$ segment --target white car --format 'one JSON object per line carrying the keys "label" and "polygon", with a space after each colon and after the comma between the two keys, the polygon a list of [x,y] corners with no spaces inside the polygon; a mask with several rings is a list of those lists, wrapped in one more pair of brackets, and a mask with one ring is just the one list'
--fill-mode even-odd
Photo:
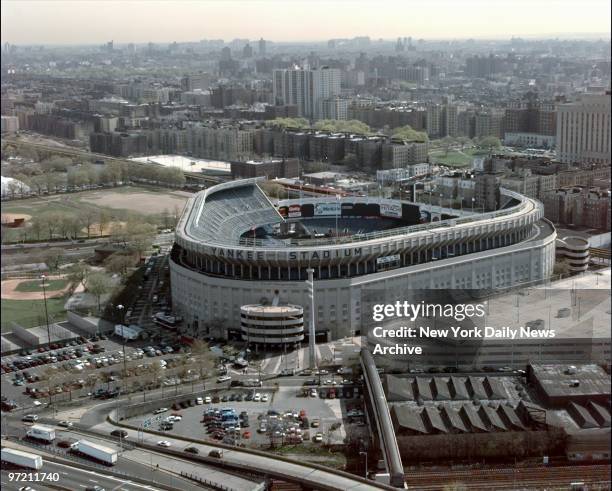
{"label": "white car", "polygon": [[211,404],[212,402],[212,398],[210,396],[206,396],[204,399],[204,402],[207,404]]}
{"label": "white car", "polygon": [[34,406],[40,406],[43,404],[40,401],[36,400],[33,403]]}
{"label": "white car", "polygon": [[261,398],[261,402],[267,402],[269,401],[269,397],[268,394],[263,394]]}
{"label": "white car", "polygon": [[222,376],[217,379],[218,384],[219,383],[223,383],[231,380],[231,376]]}
{"label": "white car", "polygon": [[314,397],[316,398],[318,394],[316,389],[311,389],[310,392],[310,397]]}
{"label": "white car", "polygon": [[204,401],[202,397],[197,397],[195,401],[196,405],[200,405],[204,404]]}
{"label": "white car", "polygon": [[260,393],[255,393],[253,399],[254,402],[260,402],[262,397]]}
{"label": "white car", "polygon": [[58,426],[67,428],[71,428],[73,425],[73,423],[69,421],[63,420],[65,421],[60,421],[58,424]]}
{"label": "white car", "polygon": [[157,444],[158,446],[167,448],[171,446],[171,443],[169,441],[161,440],[163,441],[158,441]]}
{"label": "white car", "polygon": [[153,414],[160,414],[168,411],[168,408],[163,407],[154,411]]}
{"label": "white car", "polygon": [[313,437],[314,442],[319,443],[323,441],[323,435],[322,433],[318,433]]}

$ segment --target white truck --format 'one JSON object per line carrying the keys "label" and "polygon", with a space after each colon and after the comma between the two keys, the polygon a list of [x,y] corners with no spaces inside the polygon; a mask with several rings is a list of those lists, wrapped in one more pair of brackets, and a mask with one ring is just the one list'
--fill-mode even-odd
{"label": "white truck", "polygon": [[117,461],[118,455],[118,451],[112,448],[107,447],[85,440],[79,440],[72,449],[73,452],[80,454],[110,466],[114,465]]}
{"label": "white truck", "polygon": [[27,430],[26,435],[27,437],[43,441],[47,443],[53,442],[56,438],[55,429],[50,427],[39,425],[33,425]]}
{"label": "white truck", "polygon": [[14,449],[8,448],[1,448],[1,459],[2,463],[8,463],[19,467],[37,470],[41,469],[43,465],[43,460],[40,455],[29,453]]}

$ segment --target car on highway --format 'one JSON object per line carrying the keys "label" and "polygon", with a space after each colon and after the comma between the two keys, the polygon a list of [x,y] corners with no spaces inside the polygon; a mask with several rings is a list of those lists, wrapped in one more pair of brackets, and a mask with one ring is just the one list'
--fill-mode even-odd
{"label": "car on highway", "polygon": [[199,449],[195,447],[188,447],[184,449],[184,451],[190,453],[195,454],[199,454]]}
{"label": "car on highway", "polygon": [[126,430],[116,429],[112,431],[111,431],[110,435],[115,437],[124,438],[124,439],[128,437],[128,433]]}
{"label": "car on highway", "polygon": [[222,383],[226,382],[231,381],[231,376],[222,376],[217,378],[217,383]]}
{"label": "car on highway", "polygon": [[34,414],[28,414],[24,416],[21,419],[22,422],[29,422],[33,423],[37,421],[38,421],[39,418],[38,415]]}
{"label": "car on highway", "polygon": [[163,440],[162,441],[158,441],[157,444],[158,446],[166,448],[171,447],[171,443],[169,441]]}
{"label": "car on highway", "polygon": [[223,456],[223,451],[219,449],[214,449],[209,452],[209,457],[218,458],[222,458]]}
{"label": "car on highway", "polygon": [[71,421],[63,420],[58,423],[58,426],[66,428],[70,428],[74,425],[73,424]]}

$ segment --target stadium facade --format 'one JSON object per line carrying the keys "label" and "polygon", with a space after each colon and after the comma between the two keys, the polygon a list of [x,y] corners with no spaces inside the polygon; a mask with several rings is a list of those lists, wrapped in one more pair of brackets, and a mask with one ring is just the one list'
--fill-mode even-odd
{"label": "stadium facade", "polygon": [[552,274],[555,258],[555,229],[544,217],[542,203],[514,192],[501,190],[502,207],[496,212],[480,213],[470,210],[452,210],[426,204],[359,196],[292,199],[273,204],[258,186],[258,179],[246,179],[221,184],[196,194],[190,199],[178,224],[170,262],[173,305],[196,334],[241,338],[241,308],[246,305],[270,303],[277,294],[282,302],[303,307],[304,325],[311,316],[308,293],[307,268],[314,268],[317,341],[323,341],[359,334],[367,325],[370,301],[390,303],[405,299],[407,291],[419,289],[476,290],[500,290],[544,280]]}

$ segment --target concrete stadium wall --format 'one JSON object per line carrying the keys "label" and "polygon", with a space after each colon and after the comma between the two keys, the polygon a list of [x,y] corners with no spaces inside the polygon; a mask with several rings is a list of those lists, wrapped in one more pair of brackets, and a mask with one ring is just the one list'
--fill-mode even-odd
{"label": "concrete stadium wall", "polygon": [[114,330],[114,326],[109,322],[102,319],[97,319],[97,323],[93,320],[96,318],[82,316],[72,311],[68,311],[67,316],[68,322],[76,327],[89,334],[94,335],[100,333],[105,333]]}
{"label": "concrete stadium wall", "polygon": [[17,324],[18,323],[13,322],[12,325],[13,334],[21,340],[28,346],[37,346],[41,344],[41,340],[40,337],[26,329]]}

